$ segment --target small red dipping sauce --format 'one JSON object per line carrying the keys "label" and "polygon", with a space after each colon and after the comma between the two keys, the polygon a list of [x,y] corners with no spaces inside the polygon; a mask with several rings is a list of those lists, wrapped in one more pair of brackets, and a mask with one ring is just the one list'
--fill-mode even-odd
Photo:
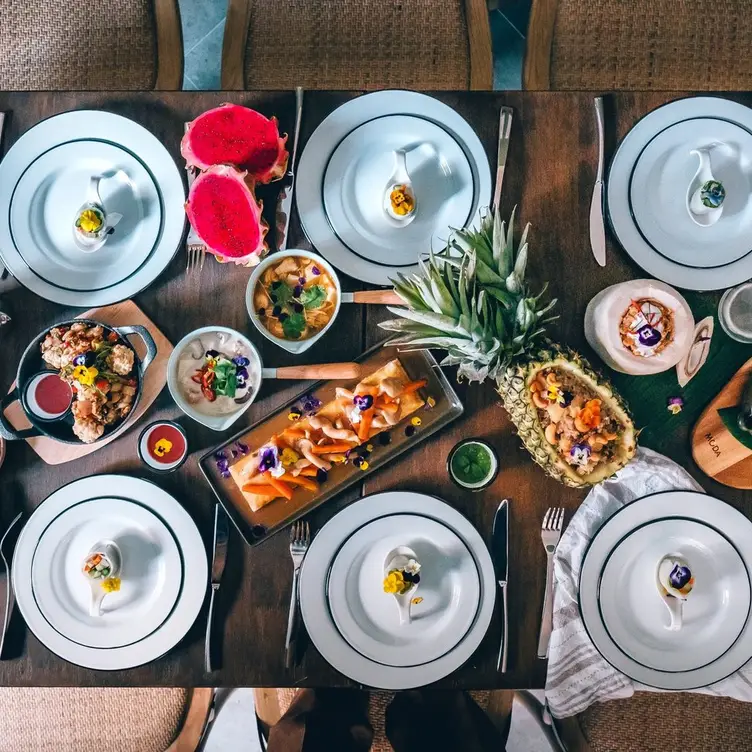
{"label": "small red dipping sauce", "polygon": [[164,471],[174,470],[180,465],[187,455],[187,441],[185,433],[180,426],[171,422],[155,422],[145,428],[141,435],[138,448],[141,459],[152,469]]}
{"label": "small red dipping sauce", "polygon": [[48,420],[55,419],[66,413],[72,402],[73,394],[70,384],[62,379],[57,374],[51,373],[49,374],[40,374],[32,378],[27,389],[26,401],[30,410],[36,417]]}

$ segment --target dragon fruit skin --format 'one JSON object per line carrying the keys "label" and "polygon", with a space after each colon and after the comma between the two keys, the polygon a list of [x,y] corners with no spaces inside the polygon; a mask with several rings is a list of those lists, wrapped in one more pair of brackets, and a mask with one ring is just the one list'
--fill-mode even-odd
{"label": "dragon fruit skin", "polygon": [[181,143],[181,152],[188,166],[204,170],[216,165],[229,164],[246,171],[254,181],[265,184],[281,178],[287,170],[288,154],[286,147],[287,136],[280,136],[276,118],[269,119],[252,109],[231,103],[227,103],[205,112],[189,123]]}
{"label": "dragon fruit skin", "polygon": [[253,183],[247,180],[247,174],[227,165],[212,166],[199,174],[191,187],[185,207],[190,224],[211,253],[221,262],[233,262],[238,265],[255,266],[268,249],[264,239],[269,228],[262,218],[262,204],[257,200],[253,191]]}

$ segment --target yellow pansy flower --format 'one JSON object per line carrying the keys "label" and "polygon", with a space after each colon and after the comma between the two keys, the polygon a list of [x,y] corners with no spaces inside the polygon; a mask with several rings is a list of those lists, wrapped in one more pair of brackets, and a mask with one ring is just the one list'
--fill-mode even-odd
{"label": "yellow pansy flower", "polygon": [[72,377],[82,385],[87,386],[92,385],[99,373],[98,369],[94,367],[76,366],[73,370]]}
{"label": "yellow pansy flower", "polygon": [[398,594],[404,590],[405,586],[404,577],[402,572],[398,570],[392,570],[384,580],[383,587],[385,593]]}
{"label": "yellow pansy flower", "polygon": [[101,586],[105,592],[110,593],[116,592],[120,590],[121,586],[121,579],[117,577],[111,577],[102,581]]}
{"label": "yellow pansy flower", "polygon": [[170,452],[173,446],[172,442],[167,439],[163,438],[157,441],[154,447],[154,453],[159,457],[163,457]]}
{"label": "yellow pansy flower", "polygon": [[295,464],[300,460],[300,456],[292,448],[287,447],[282,450],[280,457],[281,462],[284,467],[289,467]]}

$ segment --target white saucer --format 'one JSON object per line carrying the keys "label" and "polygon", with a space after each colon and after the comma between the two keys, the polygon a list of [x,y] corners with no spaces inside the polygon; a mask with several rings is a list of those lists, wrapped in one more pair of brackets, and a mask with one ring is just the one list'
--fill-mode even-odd
{"label": "white saucer", "polygon": [[[614,667],[632,679],[646,686],[670,690],[689,690],[711,685],[729,676],[746,664],[752,654],[752,622],[747,619],[739,636],[725,652],[709,664],[691,670],[670,672],[655,669],[633,659],[617,645],[606,626],[601,613],[601,574],[610,554],[622,540],[635,530],[658,519],[674,517],[693,520],[713,528],[725,536],[742,558],[746,572],[752,567],[752,522],[744,515],[726,503],[703,493],[688,491],[672,491],[650,495],[627,504],[604,522],[591,541],[585,554],[580,572],[579,591],[580,612],[588,634],[601,655]],[[652,591],[646,591],[643,598],[646,602],[653,598]]]}
{"label": "white saucer", "polygon": [[[8,212],[0,213],[0,254],[7,269],[21,284],[42,297],[63,305],[88,308],[108,305],[132,297],[147,287],[163,272],[179,248],[186,222],[184,207],[185,197],[184,174],[160,140],[146,129],[132,120],[109,112],[90,110],[80,110],[63,113],[43,120],[24,133],[11,147],[0,164],[0,206],[9,207],[15,188],[27,169],[45,153],[62,145],[78,141],[100,141],[125,151],[136,158],[150,174],[159,196],[161,216],[159,235],[148,257],[130,275],[111,285],[100,289],[70,289],[59,286],[49,269],[30,267],[15,245]],[[99,251],[91,255],[93,264],[99,256]],[[139,247],[137,253],[143,253],[143,248]]]}
{"label": "white saucer", "polygon": [[[396,515],[379,519],[359,529],[342,547],[333,562],[328,581],[328,597],[332,617],[341,634],[354,649],[373,661],[391,666],[416,666],[434,661],[454,648],[465,636],[475,619],[480,603],[480,583],[477,567],[467,545],[449,528],[431,519],[414,515]],[[400,625],[397,606],[393,596],[383,591],[385,557],[399,545],[405,545],[414,550],[421,565],[420,583],[415,595],[422,598],[422,602],[412,606],[412,623]]]}
{"label": "white saucer", "polygon": [[[489,163],[484,147],[469,123],[454,110],[434,97],[407,91],[381,91],[360,96],[345,103],[325,118],[308,140],[301,154],[297,170],[295,196],[300,220],[306,235],[317,250],[338,269],[356,279],[379,285],[391,285],[390,279],[401,273],[409,274],[418,270],[417,265],[394,267],[380,265],[355,253],[333,232],[323,202],[324,175],[331,156],[339,144],[353,131],[366,123],[391,115],[412,116],[430,122],[440,127],[456,141],[464,152],[472,171],[474,190],[473,203],[467,224],[475,224],[479,210],[489,206],[491,199],[491,179]],[[427,254],[429,249],[421,249]]]}
{"label": "white saucer", "polygon": [[[678,263],[654,248],[642,233],[631,212],[630,187],[633,172],[641,154],[658,135],[680,123],[693,123],[697,133],[708,134],[703,123],[708,120],[728,122],[752,134],[752,109],[720,97],[703,96],[680,99],[658,108],[641,119],[629,132],[619,146],[610,166],[606,187],[606,205],[611,226],[618,241],[634,261],[653,276],[679,288],[699,290],[711,290],[727,288],[752,278],[752,254],[744,255],[726,265],[703,268],[686,265],[687,260],[694,264],[697,260],[697,253],[683,258],[683,263]],[[745,170],[752,159],[752,154],[746,152],[740,156]],[[716,254],[723,252],[715,248],[708,263],[715,264]],[[674,241],[670,241],[668,248],[680,255],[681,250],[675,247]],[[674,187],[679,194],[685,193],[688,185]],[[696,228],[703,231],[712,228]]]}
{"label": "white saucer", "polygon": [[[31,164],[20,179],[11,198],[10,225],[15,245],[26,264],[48,283],[67,290],[94,291],[114,285],[128,278],[148,259],[159,237],[162,219],[159,193],[150,174],[136,157],[116,145],[98,141],[84,140],[60,145],[44,153]],[[112,175],[100,182],[100,196],[106,211],[122,214],[123,218],[101,249],[91,254],[82,252],[74,242],[73,223],[80,207],[86,202],[90,177]]]}
{"label": "white saucer", "polygon": [[[635,530],[618,544],[607,560],[600,581],[600,603],[604,624],[614,642],[635,661],[656,670],[673,672],[695,670],[716,660],[733,645],[747,622],[750,608],[750,579],[740,555],[727,539],[713,528],[692,520],[672,518],[651,522]],[[678,555],[687,561],[696,582],[683,607],[683,627],[678,631],[668,630],[669,613],[656,588],[656,570],[659,561],[666,555]]]}
{"label": "white saucer", "polygon": [[[18,607],[28,627],[41,643],[60,657],[83,667],[100,670],[118,670],[135,667],[153,661],[175,646],[185,635],[196,619],[207,593],[208,571],[207,555],[200,533],[190,516],[176,499],[151,482],[129,476],[109,474],[86,477],[73,482],[54,492],[37,507],[21,531],[14,552],[12,567],[12,580]],[[168,617],[156,630],[138,642],[116,648],[94,648],[78,644],[62,635],[48,623],[36,602],[32,580],[32,565],[37,543],[46,529],[60,514],[84,501],[111,497],[113,493],[148,509],[161,519],[175,538],[183,563],[183,579],[179,597]]]}
{"label": "white saucer", "polygon": [[[470,659],[485,635],[493,615],[497,584],[492,561],[485,543],[473,525],[457,511],[438,499],[413,492],[395,491],[368,496],[350,505],[336,515],[323,527],[312,541],[303,563],[300,576],[300,607],[306,629],[315,647],[334,668],[355,681],[373,687],[396,690],[413,688],[435,682],[451,673]],[[327,581],[332,563],[342,544],[361,527],[375,520],[399,514],[408,514],[431,518],[453,531],[469,549],[480,577],[480,605],[470,628],[464,638],[448,653],[427,664],[407,667],[387,666],[368,659],[353,648],[341,635],[330,615],[327,596]]]}
{"label": "white saucer", "polygon": [[[133,502],[115,498],[83,502],[65,511],[52,522],[40,538],[32,563],[32,584],[37,605],[48,622],[66,638],[83,645],[99,648],[119,647],[137,642],[153,632],[167,619],[177,600],[182,586],[183,568],[178,548],[170,531],[152,512]],[[89,616],[90,586],[81,570],[83,558],[95,542],[114,539],[123,554],[122,589],[105,597],[100,618]]]}
{"label": "white saucer", "polygon": [[[752,252],[752,133],[734,123],[708,118],[681,122],[659,133],[643,151],[636,163],[630,186],[630,200],[635,222],[648,243],[659,253],[678,264],[703,269],[731,264]],[[706,149],[710,152],[711,169],[715,179],[723,183],[726,193],[721,219],[713,226],[699,227],[687,211],[687,195],[700,161],[692,149]]]}
{"label": "white saucer", "polygon": [[[474,188],[472,170],[466,155],[455,139],[442,128],[422,118],[411,116],[389,116],[373,120],[353,130],[333,152],[324,176],[323,200],[330,223],[340,240],[356,254],[373,263],[394,267],[414,266],[429,249],[438,252],[445,248],[450,227],[464,227],[472,218]],[[417,200],[416,212],[410,224],[401,223],[388,216],[383,207],[385,193],[394,171],[394,154],[395,150],[405,150],[407,168]]]}

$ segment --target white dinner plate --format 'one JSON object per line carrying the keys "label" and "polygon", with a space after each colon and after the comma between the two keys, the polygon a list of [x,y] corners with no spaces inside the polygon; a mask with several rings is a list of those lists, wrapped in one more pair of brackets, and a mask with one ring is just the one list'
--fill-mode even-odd
{"label": "white dinner plate", "polygon": [[[738,125],[717,119],[708,118],[681,122],[659,133],[648,145],[637,160],[631,182],[630,195],[631,207],[635,222],[647,242],[660,254],[680,265],[702,269],[725,266],[739,260],[752,251],[752,134]],[[726,195],[720,220],[712,226],[700,227],[689,214],[687,203],[699,164],[698,155],[690,153],[695,149],[709,149],[712,175],[724,185]]]}
{"label": "white dinner plate", "polygon": [[483,146],[468,122],[450,107],[432,97],[409,91],[382,91],[360,96],[342,105],[324,119],[308,140],[301,155],[296,174],[296,202],[303,229],[315,248],[337,268],[356,279],[379,285],[391,285],[390,279],[398,273],[411,273],[417,270],[417,266],[387,267],[361,257],[345,245],[332,230],[323,201],[324,175],[331,156],[339,144],[357,128],[377,119],[395,115],[416,117],[437,125],[460,145],[470,165],[474,190],[469,225],[477,220],[479,210],[489,206],[491,199],[491,179],[489,163]]}
{"label": "white dinner plate", "polygon": [[[70,640],[89,647],[110,648],[133,644],[155,631],[169,616],[181,591],[183,568],[179,550],[173,536],[161,520],[149,510],[134,502],[116,498],[107,498],[82,502],[66,510],[50,524],[40,538],[32,562],[32,585],[37,605],[50,625]],[[100,617],[89,616],[91,590],[88,580],[82,573],[82,562],[95,542],[114,539],[122,553],[121,590],[105,596]]]}
{"label": "white dinner plate", "polygon": [[[600,579],[600,603],[604,624],[614,642],[632,659],[650,668],[662,671],[686,671],[698,669],[716,660],[733,645],[747,622],[750,609],[750,583],[749,576],[739,553],[724,535],[704,524],[690,519],[671,518],[650,522],[632,532],[619,543],[608,557]],[[683,607],[682,629],[675,631],[668,629],[670,616],[656,586],[657,563],[666,555],[677,555],[686,560],[696,582]]]}
{"label": "white dinner plate", "polygon": [[[301,613],[311,641],[324,658],[337,670],[357,682],[377,688],[399,690],[422,686],[443,678],[461,666],[472,656],[486,633],[493,614],[496,584],[493,564],[483,539],[469,521],[446,503],[435,498],[412,492],[395,491],[368,496],[350,505],[330,520],[313,539],[303,563],[300,576],[300,599]],[[433,519],[451,529],[464,543],[470,551],[480,576],[480,606],[471,627],[455,648],[430,663],[421,666],[399,667],[382,665],[363,656],[342,637],[329,613],[327,598],[327,580],[332,563],[340,547],[356,530],[375,520],[397,514],[411,514]]]}
{"label": "white dinner plate", "polygon": [[[193,520],[176,499],[151,482],[123,475],[95,475],[75,481],[54,492],[37,507],[20,533],[13,556],[12,577],[18,607],[28,627],[40,641],[58,656],[83,667],[100,670],[120,670],[145,664],[161,656],[177,644],[196,620],[207,592],[208,572],[207,556],[201,536]],[[135,644],[113,648],[93,648],[81,645],[63,636],[49,624],[36,603],[32,581],[32,564],[38,540],[50,523],[66,510],[84,501],[111,497],[115,492],[119,497],[140,504],[161,519],[174,536],[183,562],[183,581],[179,597],[168,618],[151,634]]]}
{"label": "white dinner plate", "polygon": [[[328,596],[331,615],[341,634],[356,651],[375,662],[390,666],[417,666],[430,663],[453,649],[465,636],[475,620],[480,603],[480,582],[478,570],[470,550],[455,532],[435,520],[414,515],[395,515],[378,519],[357,530],[344,544],[334,559],[328,580]],[[398,607],[393,596],[383,591],[384,567],[386,558],[396,547],[406,545],[414,551],[421,566],[419,585],[415,593],[422,601],[412,606],[410,624],[400,624]]]}
{"label": "white dinner plate", "polygon": [[[618,241],[635,262],[652,275],[676,287],[699,290],[724,289],[752,278],[752,254],[743,248],[749,208],[742,207],[744,182],[749,183],[749,167],[752,162],[748,134],[752,132],[752,109],[719,97],[693,97],[675,101],[654,110],[639,121],[629,132],[618,147],[608,172],[606,201],[610,224]],[[680,198],[684,202],[689,182],[686,178],[690,163],[684,161],[683,152],[722,137],[730,139],[732,149],[741,149],[734,157],[737,166],[727,171],[729,154],[716,153],[716,164],[732,182],[733,194],[729,193],[730,209],[713,228],[697,228],[698,237],[713,237],[720,242],[697,240],[685,250],[679,245],[685,234],[683,217],[677,228]],[[631,186],[637,166],[640,171],[636,179],[646,186],[641,197],[634,193],[637,220],[632,213]],[[724,238],[734,241],[724,248]],[[654,204],[652,210],[645,207],[652,200]],[[657,146],[650,148],[655,139],[660,139]],[[738,222],[742,229],[734,228]]]}
{"label": "white dinner plate", "polygon": [[[15,246],[25,263],[49,284],[68,290],[95,291],[117,284],[132,275],[149,257],[160,234],[162,215],[159,193],[150,174],[136,157],[114,144],[85,140],[60,145],[44,153],[29,166],[17,184],[11,200],[10,224]],[[119,213],[123,217],[103,247],[94,253],[82,252],[74,241],[73,219],[87,199],[89,183],[92,176],[108,176],[100,181],[99,194],[107,213]]]}
{"label": "white dinner plate", "polygon": [[[740,555],[748,573],[752,564],[752,522],[734,508],[720,500],[699,492],[685,491],[671,491],[650,495],[626,505],[608,519],[594,536],[585,555],[580,574],[579,600],[581,614],[588,634],[603,657],[617,669],[634,680],[648,686],[670,690],[686,690],[709,686],[729,676],[743,666],[752,656],[752,628],[748,617],[739,636],[729,649],[711,663],[692,670],[668,672],[641,664],[622,651],[613,639],[603,621],[600,605],[601,575],[607,559],[616,546],[634,530],[653,520],[673,517],[693,520],[713,528],[725,536]],[[651,591],[645,594],[646,599],[653,596]]]}
{"label": "white dinner plate", "polygon": [[[472,218],[474,189],[472,168],[462,148],[444,129],[422,118],[407,116],[388,116],[370,121],[352,131],[335,149],[326,168],[323,193],[325,209],[333,230],[339,238],[353,253],[373,263],[389,267],[414,266],[428,249],[438,252],[446,247],[450,227],[464,227]],[[394,220],[384,209],[385,194],[391,184],[395,166],[395,150],[406,150],[406,165],[417,200],[416,212],[409,222]]]}
{"label": "white dinner plate", "polygon": [[[11,229],[9,211],[0,212],[0,254],[6,267],[20,283],[42,297],[64,305],[86,307],[102,306],[130,298],[148,286],[163,272],[178,250],[185,226],[185,191],[182,172],[159,139],[139,124],[124,117],[103,111],[83,110],[64,113],[42,121],[25,132],[12,146],[0,164],[0,206],[9,208],[17,184],[29,167],[43,155],[56,147],[78,141],[100,141],[130,153],[150,174],[159,196],[161,219],[159,235],[150,254],[130,275],[102,289],[69,289],[47,279],[55,279],[46,264],[41,269],[29,265],[16,247]],[[148,213],[156,212],[158,208],[149,206]],[[69,228],[75,216],[65,223]],[[144,251],[139,242],[138,253]],[[100,251],[91,255],[98,258]]]}

